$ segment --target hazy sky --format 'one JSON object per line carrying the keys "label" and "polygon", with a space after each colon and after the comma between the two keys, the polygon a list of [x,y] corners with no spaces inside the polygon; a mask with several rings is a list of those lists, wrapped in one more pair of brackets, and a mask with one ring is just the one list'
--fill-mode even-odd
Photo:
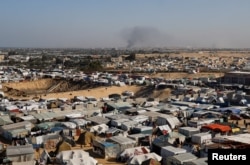
{"label": "hazy sky", "polygon": [[174,46],[183,47],[199,47],[222,48],[250,48],[250,23],[249,19],[250,15],[250,0],[2,0],[0,6],[0,47],[41,47],[84,48],[107,47],[143,47],[147,46],[156,47],[170,47]]}

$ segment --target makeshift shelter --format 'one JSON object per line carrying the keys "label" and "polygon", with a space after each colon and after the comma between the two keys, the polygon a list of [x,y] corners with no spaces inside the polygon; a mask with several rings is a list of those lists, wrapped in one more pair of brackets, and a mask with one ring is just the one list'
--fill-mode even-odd
{"label": "makeshift shelter", "polygon": [[222,113],[227,113],[240,114],[240,113],[242,110],[236,107],[226,107],[222,108],[214,109],[214,111],[218,111]]}
{"label": "makeshift shelter", "polygon": [[125,121],[127,122],[123,122],[121,125],[121,129],[125,131],[129,131],[130,129],[139,125],[140,124],[136,121]]}
{"label": "makeshift shelter", "polygon": [[105,134],[107,130],[108,131],[109,130],[109,126],[105,124],[101,124],[99,125],[93,126],[90,128],[90,132],[95,133],[99,134],[97,135],[101,134]]}
{"label": "makeshift shelter", "polygon": [[85,120],[89,121],[95,125],[103,124],[107,124],[111,121],[109,119],[99,116],[92,116],[94,117],[90,117]]}
{"label": "makeshift shelter", "polygon": [[136,141],[136,145],[140,145],[144,146],[143,143],[144,140],[148,139],[148,143],[149,142],[151,134],[145,134],[140,133],[136,134],[131,134],[126,136],[129,137],[131,139]]}
{"label": "makeshift shelter", "polygon": [[6,149],[6,153],[7,159],[13,162],[23,162],[30,161],[34,160],[34,152],[33,147],[30,143],[29,145],[12,146],[8,146]]}
{"label": "makeshift shelter", "polygon": [[83,164],[86,165],[96,165],[97,161],[91,157],[90,157],[88,152],[81,150],[71,150],[69,151],[63,151],[59,152],[56,156],[56,162],[60,164],[74,165],[78,164],[79,165]]}
{"label": "makeshift shelter", "polygon": [[31,139],[31,143],[32,143],[34,148],[37,148],[41,146],[42,144],[45,148],[46,149],[50,149],[55,147],[56,145],[60,140],[60,135],[56,133],[49,133],[49,134],[38,136],[33,136]]}
{"label": "makeshift shelter", "polygon": [[139,133],[146,134],[152,134],[153,129],[152,126],[138,126],[131,128],[132,135],[133,134]]}
{"label": "makeshift shelter", "polygon": [[152,158],[148,159],[144,161],[143,161],[141,165],[161,165],[161,162]]}
{"label": "makeshift shelter", "polygon": [[33,127],[33,124],[27,121],[25,121],[23,122],[15,123],[7,125],[4,125],[0,127],[0,132],[1,136],[5,138],[5,139],[12,140],[13,137],[20,136],[24,137],[25,136],[30,132],[32,127]]}
{"label": "makeshift shelter", "polygon": [[184,162],[183,165],[208,165],[208,158],[206,157],[202,158],[199,158],[195,160]]}
{"label": "makeshift shelter", "polygon": [[120,152],[124,151],[125,149],[135,147],[136,143],[137,142],[129,138],[122,136],[113,136],[109,138],[105,141],[110,142],[112,142],[118,144],[119,144],[120,148]]}
{"label": "makeshift shelter", "polygon": [[69,121],[73,122],[74,123],[78,126],[81,127],[86,125],[91,122],[84,119],[70,119]]}
{"label": "makeshift shelter", "polygon": [[198,159],[194,154],[187,152],[189,153],[184,153],[177,155],[171,156],[167,158],[166,163],[165,165],[170,165],[174,164],[183,165],[185,161],[186,162],[191,161]]}
{"label": "makeshift shelter", "polygon": [[37,119],[33,116],[31,115],[27,115],[25,116],[16,116],[16,122],[27,121],[32,122],[30,123],[36,124],[37,123]]}
{"label": "makeshift shelter", "polygon": [[159,163],[162,159],[163,158],[155,153],[146,153],[148,154],[137,155],[133,157],[129,160],[128,160],[127,164],[130,165],[140,165],[144,162],[149,159],[154,159],[158,161]]}
{"label": "makeshift shelter", "polygon": [[158,126],[159,124],[159,126],[168,124],[169,125],[171,129],[175,129],[177,127],[181,125],[181,123],[177,117],[170,115],[163,114],[157,117],[157,121],[156,122]]}
{"label": "makeshift shelter", "polygon": [[67,151],[72,149],[71,145],[63,140],[62,140],[58,142],[56,146],[56,149],[54,153],[56,155],[61,152],[63,151]]}
{"label": "makeshift shelter", "polygon": [[123,162],[125,162],[130,159],[136,155],[138,155],[150,153],[150,149],[149,148],[144,146],[139,146],[141,147],[128,148],[123,151],[119,156],[119,159]]}
{"label": "makeshift shelter", "polygon": [[0,118],[0,126],[11,124],[15,123],[11,120],[9,115],[1,115]]}
{"label": "makeshift shelter", "polygon": [[84,157],[84,159],[80,158],[81,159],[70,159],[67,163],[66,165],[97,165],[98,163],[98,161],[92,157],[88,156],[90,157]]}
{"label": "makeshift shelter", "polygon": [[192,127],[187,127],[189,126],[185,127],[180,127],[178,130],[178,132],[186,136],[186,137],[190,137],[194,134],[200,133],[200,129]]}
{"label": "makeshift shelter", "polygon": [[121,127],[122,123],[127,122],[131,121],[130,120],[126,118],[120,118],[122,119],[113,120],[112,119],[110,123],[111,125],[112,126],[117,127]]}
{"label": "makeshift shelter", "polygon": [[33,160],[29,161],[23,162],[12,162],[12,165],[34,165],[35,163],[35,161]]}
{"label": "makeshift shelter", "polygon": [[166,164],[166,161],[167,157],[176,155],[178,154],[187,153],[187,150],[185,149],[172,146],[164,146],[166,147],[162,147],[160,156],[162,156],[162,163],[165,164]]}
{"label": "makeshift shelter", "polygon": [[161,148],[165,146],[174,145],[180,145],[180,143],[185,141],[186,137],[183,135],[177,132],[171,132],[166,135],[163,135],[159,136],[153,140],[152,145],[152,151],[160,155],[161,153]]}
{"label": "makeshift shelter", "polygon": [[191,140],[193,143],[197,144],[201,144],[206,143],[212,140],[212,134],[206,132],[204,133],[200,133],[192,135]]}
{"label": "makeshift shelter", "polygon": [[117,144],[113,142],[109,142],[100,140],[101,139],[97,139],[93,141],[93,151],[99,155],[106,159],[113,158],[117,158],[117,157],[120,152],[120,148],[119,144]]}
{"label": "makeshift shelter", "polygon": [[82,132],[78,138],[76,142],[76,143],[82,145],[80,146],[84,145],[87,145],[92,144],[95,139],[95,137],[93,133],[88,131],[84,131],[86,132]]}
{"label": "makeshift shelter", "polygon": [[211,131],[224,133],[229,132],[232,130],[230,126],[226,125],[219,124],[215,123],[211,124],[210,124],[202,126],[202,128],[200,129],[205,130],[203,129]]}
{"label": "makeshift shelter", "polygon": [[65,127],[69,129],[75,129],[77,125],[74,123],[69,121],[67,122],[62,122],[56,123],[56,126],[63,127]]}

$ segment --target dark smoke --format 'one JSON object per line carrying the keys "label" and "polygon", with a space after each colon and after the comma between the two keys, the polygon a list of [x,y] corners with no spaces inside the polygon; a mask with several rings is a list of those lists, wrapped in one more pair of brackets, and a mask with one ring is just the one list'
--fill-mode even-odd
{"label": "dark smoke", "polygon": [[127,43],[127,48],[142,47],[161,47],[168,46],[170,39],[171,41],[170,36],[167,35],[159,31],[158,29],[150,27],[135,27],[131,28],[125,29],[122,31],[122,36],[125,40]]}

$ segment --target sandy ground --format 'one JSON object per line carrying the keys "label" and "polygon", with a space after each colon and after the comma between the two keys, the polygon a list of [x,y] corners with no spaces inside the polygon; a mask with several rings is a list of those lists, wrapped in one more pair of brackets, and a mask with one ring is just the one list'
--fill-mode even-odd
{"label": "sandy ground", "polygon": [[[132,91],[136,93],[143,90],[146,87],[142,86],[137,86],[135,85],[131,86],[128,85],[124,86],[118,86],[102,87],[94,88],[87,90],[71,91],[67,92],[53,93],[42,94],[38,96],[33,94],[25,96],[26,97],[12,95],[8,95],[8,93],[6,93],[7,98],[20,99],[31,99],[35,97],[40,97],[45,99],[52,98],[66,98],[71,99],[75,97],[73,96],[93,96],[99,99],[104,97],[108,97],[109,94],[117,93],[120,94],[125,91]],[[47,79],[40,79],[42,80],[30,81],[23,82],[17,83],[9,83],[3,84],[3,86],[7,86],[16,89],[25,91],[30,90],[42,90],[47,89],[51,86],[49,86],[51,80]],[[171,79],[186,78],[190,79],[202,77],[219,77],[223,75],[223,73],[205,73],[201,72],[203,73],[192,74],[184,73],[158,73],[147,75],[149,77],[162,77],[167,79]],[[164,97],[168,97],[169,91],[162,91],[158,94],[157,91],[152,92],[148,97],[159,97],[160,99],[164,99]]]}

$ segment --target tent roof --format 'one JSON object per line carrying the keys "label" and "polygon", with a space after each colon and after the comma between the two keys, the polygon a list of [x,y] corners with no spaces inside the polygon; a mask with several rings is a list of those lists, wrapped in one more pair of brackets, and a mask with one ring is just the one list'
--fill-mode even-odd
{"label": "tent roof", "polygon": [[226,132],[231,131],[231,127],[226,125],[216,124],[217,123],[213,124],[209,124],[204,126],[202,126],[202,128],[206,128],[210,130],[214,130],[212,131],[217,130],[218,130],[222,132]]}
{"label": "tent roof", "polygon": [[6,150],[6,155],[9,156],[23,155],[26,154],[34,154],[33,146],[30,144],[29,145],[13,146],[8,146]]}

